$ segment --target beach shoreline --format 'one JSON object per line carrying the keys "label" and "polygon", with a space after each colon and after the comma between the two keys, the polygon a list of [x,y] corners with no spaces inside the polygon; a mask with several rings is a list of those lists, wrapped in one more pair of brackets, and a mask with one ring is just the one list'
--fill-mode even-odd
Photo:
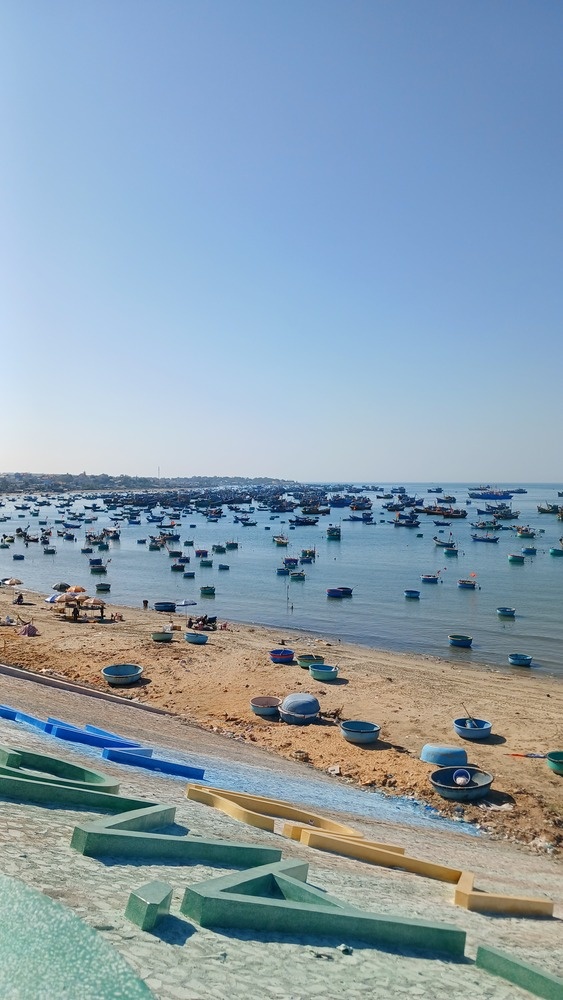
{"label": "beach shoreline", "polygon": [[[465,819],[496,837],[505,837],[558,856],[563,848],[563,779],[549,770],[545,760],[510,755],[540,753],[563,748],[563,681],[552,676],[536,675],[531,670],[508,672],[493,666],[457,664],[433,656],[391,652],[329,640],[291,629],[234,623],[209,634],[208,644],[196,647],[184,641],[185,617],[107,604],[104,621],[92,611],[87,622],[62,615],[60,605],[48,605],[42,595],[24,590],[25,604],[13,606],[16,589],[0,588],[0,621],[9,616],[33,622],[40,634],[33,637],[19,635],[15,625],[0,629],[0,661],[34,673],[58,677],[165,711],[185,721],[229,739],[244,741],[282,757],[300,761],[359,787],[419,799],[446,815]],[[425,742],[465,747],[470,762],[495,775],[489,806],[447,803],[432,790],[427,777],[434,768],[418,759]],[[251,713],[249,702],[254,695],[283,696],[305,691],[318,697],[321,707],[321,723],[304,727],[269,721]],[[336,683],[319,683],[296,664],[276,666],[270,662],[269,650],[284,644],[297,653],[316,652],[340,669]],[[381,739],[371,749],[347,744],[340,735],[339,719],[361,718],[381,725]],[[103,665],[131,661],[144,667],[142,682],[129,689],[110,689],[100,675]],[[493,738],[476,744],[456,737],[451,722],[467,710],[473,715],[493,722]],[[171,622],[175,625],[172,643],[156,644],[150,636]]]}

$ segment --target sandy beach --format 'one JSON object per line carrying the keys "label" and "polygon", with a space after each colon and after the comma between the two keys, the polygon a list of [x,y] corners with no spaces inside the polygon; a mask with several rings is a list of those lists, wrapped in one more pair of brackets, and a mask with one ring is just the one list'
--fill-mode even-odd
{"label": "sandy beach", "polygon": [[[130,689],[116,689],[120,696],[158,707],[188,722],[228,738],[246,741],[283,757],[292,758],[347,781],[394,795],[416,796],[449,816],[455,809],[433,792],[427,778],[432,766],[418,760],[424,742],[466,746],[470,761],[496,776],[487,805],[464,805],[463,817],[491,833],[532,846],[535,850],[560,855],[563,844],[563,779],[550,771],[544,760],[515,755],[563,749],[563,684],[554,677],[538,676],[531,671],[457,665],[432,657],[391,653],[300,635],[296,632],[231,623],[211,634],[206,646],[193,646],[184,642],[184,617],[174,615],[174,641],[170,644],[153,643],[150,632],[162,629],[171,618],[152,611],[107,605],[104,623],[95,614],[86,623],[63,616],[58,606],[45,604],[44,596],[24,590],[25,604],[13,607],[14,589],[5,587],[0,590],[0,620],[8,615],[32,622],[40,633],[34,637],[21,636],[13,625],[0,629],[0,661],[29,671],[59,676],[104,691],[111,691],[101,677],[101,668],[109,663],[134,662],[144,666],[143,682]],[[321,705],[322,721],[309,727],[290,726],[254,716],[248,702],[254,695],[284,695],[301,691],[316,695]],[[336,683],[322,685],[297,665],[274,666],[267,651],[283,644],[299,652],[320,652],[328,663],[338,665],[340,672]],[[381,725],[381,740],[372,748],[353,747],[342,739],[337,721],[357,717]],[[475,716],[493,721],[493,735],[489,741],[473,744],[456,737],[451,722],[466,710]],[[122,615],[123,621],[109,621],[112,612]]]}

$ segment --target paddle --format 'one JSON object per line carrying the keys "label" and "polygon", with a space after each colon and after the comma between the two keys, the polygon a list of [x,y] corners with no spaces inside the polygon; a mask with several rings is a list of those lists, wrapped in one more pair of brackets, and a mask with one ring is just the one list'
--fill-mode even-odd
{"label": "paddle", "polygon": [[503,755],[515,757],[532,758],[546,759],[547,754],[532,753],[506,753]]}
{"label": "paddle", "polygon": [[468,722],[472,723],[472,727],[470,728],[478,728],[477,722],[476,722],[475,718],[470,715],[467,710],[465,705],[462,704],[462,707],[466,715],[466,718]]}

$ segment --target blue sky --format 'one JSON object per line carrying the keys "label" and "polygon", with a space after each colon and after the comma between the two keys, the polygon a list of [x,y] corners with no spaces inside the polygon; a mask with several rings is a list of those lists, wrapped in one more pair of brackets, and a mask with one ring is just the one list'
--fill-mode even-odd
{"label": "blue sky", "polygon": [[0,111],[4,141],[0,165],[0,321],[3,332],[1,470],[184,475],[267,475],[309,480],[454,481],[556,481],[561,479],[562,278],[562,7],[559,0],[423,0],[118,0],[6,0],[0,10]]}

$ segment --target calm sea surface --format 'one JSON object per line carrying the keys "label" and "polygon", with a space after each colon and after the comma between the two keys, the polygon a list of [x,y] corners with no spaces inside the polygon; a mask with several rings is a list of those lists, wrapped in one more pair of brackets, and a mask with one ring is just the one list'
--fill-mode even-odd
{"label": "calm sea surface", "polygon": [[[121,541],[111,543],[109,552],[96,553],[109,561],[107,577],[91,576],[87,556],[80,552],[86,530],[99,530],[111,524],[109,513],[98,513],[95,523],[76,529],[76,542],[56,538],[55,518],[63,517],[54,506],[40,508],[40,517],[52,529],[56,555],[44,555],[42,545],[17,541],[7,549],[0,549],[0,578],[16,576],[30,589],[51,594],[53,585],[60,581],[84,586],[94,595],[96,581],[111,583],[110,603],[139,607],[143,600],[194,600],[198,604],[188,612],[218,614],[219,618],[289,628],[382,649],[436,655],[459,662],[493,664],[509,668],[507,654],[519,651],[533,655],[533,671],[563,675],[563,559],[550,555],[549,547],[559,547],[563,524],[555,515],[538,513],[537,504],[557,501],[557,484],[523,485],[529,492],[513,496],[512,508],[521,512],[517,520],[501,522],[507,526],[528,524],[539,532],[534,540],[518,539],[514,530],[502,530],[497,544],[476,543],[471,539],[472,521],[489,519],[476,513],[486,502],[474,500],[466,506],[469,485],[441,483],[445,493],[456,496],[456,507],[467,508],[468,517],[440,530],[439,518],[420,514],[420,528],[396,528],[391,522],[394,517],[372,493],[374,525],[348,522],[349,508],[334,509],[315,526],[290,528],[288,514],[271,519],[270,512],[255,510],[256,527],[241,527],[229,510],[217,523],[208,523],[203,515],[188,514],[180,519],[181,541],[173,545],[192,558],[186,569],[196,571],[193,581],[171,571],[172,560],[166,550],[148,551],[148,540],[159,529],[141,514],[141,526],[121,521]],[[307,577],[301,583],[275,573],[284,556],[300,556],[302,548],[316,549],[315,563],[303,566]],[[0,526],[0,533],[12,534],[18,526],[39,533],[39,519],[7,502],[0,513],[10,519]],[[434,544],[433,535],[446,540],[451,532],[458,545],[458,557],[448,557]],[[471,634],[474,643],[469,651],[448,646],[448,633]],[[423,498],[426,505],[441,498],[428,492],[428,484],[403,484],[409,493]],[[354,587],[352,599],[334,600],[326,598],[327,587]],[[522,565],[508,563],[509,553],[520,553],[525,545],[537,547],[537,555],[525,558]],[[220,555],[211,552],[212,545],[237,540],[240,548]],[[213,567],[200,567],[194,548],[208,548]],[[476,573],[476,591],[459,589],[457,580]],[[495,611],[500,605],[516,608],[515,620],[500,619]],[[341,541],[327,540],[328,523],[341,525]],[[280,549],[272,540],[278,531],[289,535],[289,547]],[[201,598],[200,587],[209,583],[216,587],[216,598]],[[435,585],[421,583],[421,575],[439,572],[441,581]],[[420,601],[405,600],[403,591],[408,588],[420,590]],[[229,571],[219,571],[219,563],[229,564]],[[24,554],[24,560],[13,560],[15,554]],[[81,500],[72,509],[84,510]],[[190,538],[195,547],[182,544]]]}

